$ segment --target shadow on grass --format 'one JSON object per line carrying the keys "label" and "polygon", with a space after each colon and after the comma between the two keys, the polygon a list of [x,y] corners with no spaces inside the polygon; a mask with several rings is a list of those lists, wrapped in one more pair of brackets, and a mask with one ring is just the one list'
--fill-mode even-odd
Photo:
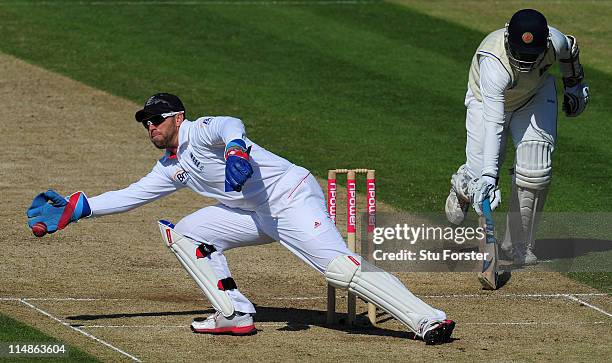
{"label": "shadow on grass", "polygon": [[586,239],[541,239],[536,241],[535,247],[535,254],[540,259],[564,259],[573,258],[585,255],[592,252],[602,252],[612,250],[612,241],[608,240]]}

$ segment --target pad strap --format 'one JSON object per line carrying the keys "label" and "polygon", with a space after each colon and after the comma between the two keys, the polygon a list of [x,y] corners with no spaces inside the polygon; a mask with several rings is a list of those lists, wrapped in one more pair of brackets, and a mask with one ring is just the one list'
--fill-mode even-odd
{"label": "pad strap", "polygon": [[217,251],[215,247],[212,245],[204,243],[201,243],[196,249],[196,259],[205,258],[212,254],[212,253]]}
{"label": "pad strap", "polygon": [[232,290],[237,289],[237,286],[235,282],[232,277],[227,277],[227,278],[219,280],[217,285],[220,291]]}

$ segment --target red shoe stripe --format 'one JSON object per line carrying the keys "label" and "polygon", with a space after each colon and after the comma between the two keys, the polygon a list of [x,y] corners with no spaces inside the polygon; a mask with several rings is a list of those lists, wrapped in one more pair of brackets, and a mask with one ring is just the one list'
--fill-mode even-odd
{"label": "red shoe stripe", "polygon": [[256,330],[256,328],[254,324],[242,327],[224,327],[209,329],[201,329],[193,328],[193,331],[198,333],[219,334],[227,333],[238,334],[247,334],[252,332]]}

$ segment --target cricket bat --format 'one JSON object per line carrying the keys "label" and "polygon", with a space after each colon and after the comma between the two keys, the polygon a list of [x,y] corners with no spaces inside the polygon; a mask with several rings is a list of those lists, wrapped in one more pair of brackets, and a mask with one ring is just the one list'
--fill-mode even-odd
{"label": "cricket bat", "polygon": [[483,215],[479,217],[479,224],[485,233],[485,237],[479,241],[479,252],[485,254],[486,254],[482,261],[482,265],[479,273],[478,274],[478,278],[484,289],[489,290],[495,290],[499,288],[499,283],[497,251],[497,240],[495,236],[495,229],[490,204],[490,200],[487,199],[482,202],[482,207]]}

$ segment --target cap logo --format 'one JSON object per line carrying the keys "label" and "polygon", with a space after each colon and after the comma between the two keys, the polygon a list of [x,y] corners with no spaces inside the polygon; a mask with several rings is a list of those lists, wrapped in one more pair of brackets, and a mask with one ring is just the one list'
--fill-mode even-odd
{"label": "cap logo", "polygon": [[156,102],[157,100],[155,96],[153,96],[151,97],[146,101],[145,105],[146,106],[144,107],[149,106],[153,104],[158,102]]}
{"label": "cap logo", "polygon": [[150,97],[145,104],[145,107],[161,103],[166,105],[170,105],[169,104],[167,101],[160,98],[155,95],[151,97]]}
{"label": "cap logo", "polygon": [[522,39],[525,44],[529,44],[532,43],[534,38],[532,33],[530,32],[526,32],[522,34]]}

